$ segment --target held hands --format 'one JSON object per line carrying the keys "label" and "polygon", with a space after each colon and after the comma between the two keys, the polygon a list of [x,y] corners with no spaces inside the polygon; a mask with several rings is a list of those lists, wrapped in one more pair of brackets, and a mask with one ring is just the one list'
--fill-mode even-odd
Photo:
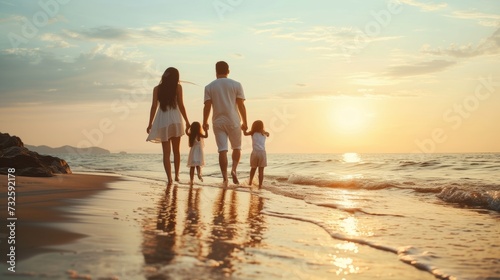
{"label": "held hands", "polygon": [[209,130],[209,124],[208,123],[204,123],[206,124],[202,124],[204,125],[202,126],[205,131]]}
{"label": "held hands", "polygon": [[241,130],[245,131],[246,132],[248,128],[247,124],[245,123],[244,122],[241,126]]}

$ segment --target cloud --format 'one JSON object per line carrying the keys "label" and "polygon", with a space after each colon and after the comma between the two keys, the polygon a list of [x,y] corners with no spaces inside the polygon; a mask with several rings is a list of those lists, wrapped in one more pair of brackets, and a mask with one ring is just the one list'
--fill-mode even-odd
{"label": "cloud", "polygon": [[494,55],[500,53],[500,28],[498,28],[491,36],[483,40],[475,47],[471,44],[459,46],[452,44],[448,48],[442,49],[441,48],[435,49],[431,49],[430,46],[426,45],[422,47],[421,52],[425,54],[429,54],[439,56],[447,56],[457,58],[469,58],[482,56],[487,55]]}
{"label": "cloud", "polygon": [[2,18],[0,18],[0,23],[10,23],[8,22],[20,23],[24,17],[23,16],[15,15],[10,15],[10,16]]}
{"label": "cloud", "polygon": [[156,44],[191,43],[200,43],[201,37],[212,32],[206,28],[201,28],[189,22],[179,22],[161,23],[156,25],[138,28],[126,28],[107,26],[102,26],[78,30],[63,30],[61,36],[68,40],[103,42],[102,41],[119,43],[134,42],[134,44]]}
{"label": "cloud", "polygon": [[132,30],[123,29],[121,28],[117,28],[106,26],[100,26],[102,27],[97,27],[84,30],[78,32],[66,33],[66,34],[71,36],[73,39],[90,40],[100,40],[104,39],[109,40],[118,40],[118,41],[131,39],[133,34]]}
{"label": "cloud", "polygon": [[372,73],[368,72],[361,72],[354,74],[347,77],[345,78],[350,81],[350,83],[355,85],[358,86],[362,86],[363,88],[368,87],[372,87],[387,86],[392,85],[396,83],[394,80],[390,79],[387,77]]}
{"label": "cloud", "polygon": [[[82,104],[97,103],[108,105],[114,100],[135,90],[144,90],[145,80],[151,88],[158,82],[158,77],[146,62],[136,62],[107,55],[103,52],[97,53],[83,53],[69,61],[65,61],[45,51],[38,49],[17,49],[0,51],[0,91],[3,99],[0,107],[15,106],[23,106],[23,104]],[[149,94],[150,87],[146,90]]]}
{"label": "cloud", "polygon": [[317,26],[304,28],[298,27],[293,28],[289,27],[277,27],[265,29],[261,29],[257,28],[253,30],[255,34],[268,34],[274,38],[303,42],[312,45],[307,50],[324,53],[328,56],[349,56],[360,51],[368,44],[374,42],[392,40],[400,38],[400,36],[371,36],[366,34],[360,29],[356,27]]}
{"label": "cloud", "polygon": [[0,1],[1,4],[12,6],[16,6],[14,4],[7,1]]}
{"label": "cloud", "polygon": [[231,55],[233,58],[240,59],[246,58],[245,57],[243,54],[239,53],[234,53]]}
{"label": "cloud", "polygon": [[382,75],[390,77],[407,77],[412,76],[423,75],[432,73],[442,71],[456,64],[456,61],[438,60],[431,60],[433,61],[417,62],[419,63],[392,66]]}
{"label": "cloud", "polygon": [[417,97],[423,95],[419,92],[402,91],[400,90],[391,92],[387,90],[380,90],[372,88],[358,88],[348,92],[342,91],[294,91],[278,93],[258,98],[253,98],[252,101],[263,100],[284,100],[288,101],[293,100],[326,100],[338,98],[382,98],[405,97]]}
{"label": "cloud", "polygon": [[270,26],[286,24],[291,23],[303,23],[297,18],[284,18],[286,19],[276,20],[272,21],[258,24],[258,26]]}
{"label": "cloud", "polygon": [[50,43],[46,46],[49,48],[64,48],[75,47],[75,45],[72,45],[66,41],[60,36],[56,34],[50,33],[46,33],[42,35],[41,34],[40,39],[43,41],[49,42]]}
{"label": "cloud", "polygon": [[447,3],[426,3],[420,2],[416,0],[400,0],[400,2],[404,3],[404,4],[412,6],[417,7],[424,11],[434,11],[446,8],[447,7]]}
{"label": "cloud", "polygon": [[449,17],[457,18],[462,19],[473,20],[477,21],[477,23],[483,26],[490,27],[496,27],[500,26],[500,15],[496,14],[491,14],[483,13],[475,11],[454,11]]}

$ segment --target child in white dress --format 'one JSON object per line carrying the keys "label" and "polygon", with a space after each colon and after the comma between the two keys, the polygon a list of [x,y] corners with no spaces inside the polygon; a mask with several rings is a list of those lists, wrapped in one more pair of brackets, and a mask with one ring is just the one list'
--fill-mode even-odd
{"label": "child in white dress", "polygon": [[253,149],[250,158],[250,162],[251,168],[250,172],[249,185],[252,185],[253,178],[257,169],[259,169],[259,188],[262,188],[264,173],[264,169],[267,165],[267,156],[265,148],[265,142],[267,137],[269,137],[269,133],[264,130],[264,125],[262,121],[258,120],[252,124],[250,132],[244,131],[244,136],[252,136],[252,145]]}
{"label": "child in white dress", "polygon": [[204,156],[203,149],[204,145],[203,138],[208,138],[208,131],[204,129],[204,134],[201,126],[199,122],[193,122],[190,127],[186,132],[189,137],[189,143],[190,151],[188,157],[188,161],[187,166],[190,167],[190,184],[193,184],[194,178],[194,170],[196,169],[199,180],[203,182],[201,171],[201,166],[204,166]]}

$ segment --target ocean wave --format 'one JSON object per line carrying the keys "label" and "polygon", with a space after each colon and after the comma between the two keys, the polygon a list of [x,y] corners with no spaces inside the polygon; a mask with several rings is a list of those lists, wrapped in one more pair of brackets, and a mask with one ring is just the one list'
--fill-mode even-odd
{"label": "ocean wave", "polygon": [[418,193],[440,193],[442,191],[443,187],[412,187],[408,188]]}
{"label": "ocean wave", "polygon": [[336,180],[334,179],[323,179],[315,177],[301,176],[302,175],[292,174],[287,178],[287,183],[301,185],[310,185],[314,186],[331,188],[354,189],[360,189],[377,190],[396,187],[396,185],[388,181],[378,182],[365,179]]}
{"label": "ocean wave", "polygon": [[435,160],[430,160],[426,161],[401,161],[399,162],[399,166],[403,167],[410,166],[417,166],[422,167],[435,166],[441,164],[439,161]]}
{"label": "ocean wave", "polygon": [[444,187],[437,197],[446,202],[451,203],[456,203],[468,207],[479,207],[500,212],[500,191],[492,190],[465,190],[455,186],[451,186],[449,187]]}
{"label": "ocean wave", "polygon": [[[458,204],[467,207],[481,208],[500,212],[500,186],[495,184],[485,184],[481,182],[462,181],[458,182],[452,182],[448,181],[440,182],[424,182],[404,181],[400,182],[380,179],[356,178],[346,180],[329,178],[329,179],[293,174],[287,178],[283,177],[276,178],[278,183],[283,184],[290,185],[313,186],[323,188],[354,190],[367,190],[374,191],[392,189],[396,190],[411,191],[420,194],[434,194],[443,201],[449,203]],[[360,212],[360,209],[346,209],[350,211]],[[330,205],[320,205],[325,206],[333,207]]]}
{"label": "ocean wave", "polygon": [[399,249],[397,253],[400,260],[405,263],[409,264],[421,270],[426,271],[432,274],[439,279],[445,279],[449,280],[456,279],[456,277],[443,272],[439,268],[432,265],[433,261],[439,257],[431,252],[427,251],[422,251],[412,246],[407,246]]}

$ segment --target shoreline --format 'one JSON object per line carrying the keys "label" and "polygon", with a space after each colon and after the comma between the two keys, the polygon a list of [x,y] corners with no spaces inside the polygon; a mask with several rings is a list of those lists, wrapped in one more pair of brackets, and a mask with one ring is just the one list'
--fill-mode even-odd
{"label": "shoreline", "polygon": [[[281,209],[298,209],[308,206],[299,201],[279,196],[266,191],[256,191],[245,188],[222,188],[214,182],[207,185],[191,187],[181,183],[168,186],[158,181],[124,176],[108,175],[71,174],[49,178],[18,178],[19,208],[25,209],[18,216],[20,223],[24,219],[33,228],[19,227],[17,233],[23,232],[32,243],[22,253],[31,252],[20,261],[14,279],[31,279],[38,277],[54,279],[146,279],[195,278],[201,275],[207,279],[233,278],[238,279],[260,278],[277,279],[292,277],[307,277],[311,279],[322,279],[334,276],[350,275],[356,279],[372,279],[374,274],[383,279],[435,279],[432,275],[399,261],[396,255],[346,241],[332,239],[328,233],[316,225],[302,221],[294,221],[266,214]],[[3,275],[10,276],[4,263]]]}

